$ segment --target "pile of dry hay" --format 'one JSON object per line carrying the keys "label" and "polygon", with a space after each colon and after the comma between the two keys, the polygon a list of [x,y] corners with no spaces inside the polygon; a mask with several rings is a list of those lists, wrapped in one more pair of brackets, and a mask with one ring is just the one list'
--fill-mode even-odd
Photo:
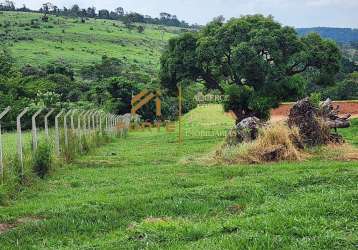
{"label": "pile of dry hay", "polygon": [[225,144],[221,145],[208,159],[210,158],[216,163],[220,162],[225,163],[257,163],[286,160],[291,161],[298,161],[306,158],[306,153],[297,147],[295,141],[300,141],[299,133],[297,128],[290,128],[286,125],[282,123],[278,123],[274,124],[271,124],[260,130],[258,138],[253,141],[240,144],[234,146]]}

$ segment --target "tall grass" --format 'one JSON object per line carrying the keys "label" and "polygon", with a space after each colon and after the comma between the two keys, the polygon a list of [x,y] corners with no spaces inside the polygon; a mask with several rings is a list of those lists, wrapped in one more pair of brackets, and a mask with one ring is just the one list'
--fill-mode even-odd
{"label": "tall grass", "polygon": [[39,132],[39,141],[37,149],[35,151],[32,146],[31,132],[23,132],[23,166],[21,163],[18,156],[16,143],[17,133],[7,133],[3,135],[4,166],[4,182],[0,186],[0,204],[4,204],[10,198],[16,194],[24,186],[29,185],[38,178],[44,178],[52,171],[64,163],[70,163],[77,157],[88,153],[92,150],[97,148],[111,141],[114,134],[103,131],[89,131],[78,133],[71,130],[68,131],[68,145],[65,144],[65,138],[63,129],[60,133],[60,155],[56,155],[55,144],[55,139],[54,132],[52,129],[48,138],[43,131]]}

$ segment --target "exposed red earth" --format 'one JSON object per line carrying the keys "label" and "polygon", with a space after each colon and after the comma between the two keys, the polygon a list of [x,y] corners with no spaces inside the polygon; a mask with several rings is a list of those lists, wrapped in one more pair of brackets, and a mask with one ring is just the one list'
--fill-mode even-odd
{"label": "exposed red earth", "polygon": [[[355,101],[339,101],[333,102],[335,106],[339,105],[340,109],[340,113],[341,115],[346,114],[351,114],[353,118],[354,117],[358,117],[358,101],[354,100]],[[274,120],[278,120],[284,118],[288,116],[290,110],[294,103],[283,103],[285,104],[281,104],[279,108],[273,110],[272,109],[271,116]]]}

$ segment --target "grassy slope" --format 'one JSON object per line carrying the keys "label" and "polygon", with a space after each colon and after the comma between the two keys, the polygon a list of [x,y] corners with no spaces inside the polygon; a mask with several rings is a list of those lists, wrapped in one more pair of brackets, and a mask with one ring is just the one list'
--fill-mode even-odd
{"label": "grassy slope", "polygon": [[[131,133],[127,140],[119,140],[98,150],[90,156],[83,157],[71,166],[58,170],[55,175],[24,191],[9,207],[0,207],[0,222],[10,222],[23,217],[39,218],[41,221],[22,224],[0,237],[0,245],[3,249],[17,247],[24,249],[94,249],[166,248],[175,249],[264,249],[311,248],[330,249],[355,248],[358,241],[357,210],[357,199],[358,168],[356,162],[310,161],[299,163],[282,163],[254,166],[226,166],[206,167],[194,165],[181,165],[180,159],[197,156],[213,149],[223,139],[215,136],[202,137],[197,133],[213,130],[207,122],[215,120],[217,132],[231,125],[232,121],[221,113],[218,107],[196,109],[185,118],[185,131],[191,130],[183,145],[177,145],[175,135],[157,131]],[[357,143],[356,126],[346,133]]]}
{"label": "grassy slope", "polygon": [[[28,64],[37,65],[43,65],[61,58],[71,64],[77,69],[83,66],[91,63],[100,61],[103,55],[119,58],[131,63],[135,62],[145,67],[157,67],[161,51],[169,38],[175,35],[178,29],[151,25],[147,25],[143,34],[138,33],[135,28],[132,32],[125,28],[122,23],[116,21],[104,20],[96,20],[92,19],[83,24],[78,19],[50,16],[49,23],[44,23],[40,21],[40,29],[32,28],[24,24],[30,24],[32,19],[36,19],[40,20],[41,14],[8,12],[3,12],[0,16],[0,23],[10,22],[10,28],[0,27],[0,33],[4,33],[6,29],[10,29],[11,41],[11,50],[19,66]],[[165,29],[164,35],[162,40],[161,30]],[[33,41],[24,39],[31,37]]]}

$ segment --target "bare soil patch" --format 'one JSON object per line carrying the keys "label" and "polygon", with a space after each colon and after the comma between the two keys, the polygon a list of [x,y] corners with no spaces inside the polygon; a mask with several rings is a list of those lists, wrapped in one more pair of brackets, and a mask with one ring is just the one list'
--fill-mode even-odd
{"label": "bare soil patch", "polygon": [[[340,112],[343,114],[352,114],[353,117],[358,117],[358,101],[337,101],[332,103],[336,106],[338,105],[340,108]],[[272,109],[271,115],[274,120],[281,120],[287,117],[294,103],[286,103],[279,105],[281,106],[277,108],[273,110]]]}
{"label": "bare soil patch", "polygon": [[15,227],[15,225],[11,224],[0,224],[0,235],[6,232]]}
{"label": "bare soil patch", "polygon": [[28,216],[30,217],[25,217],[17,219],[15,223],[5,223],[1,224],[0,222],[0,235],[7,232],[16,227],[22,224],[33,223],[35,223],[43,220],[43,218]]}

